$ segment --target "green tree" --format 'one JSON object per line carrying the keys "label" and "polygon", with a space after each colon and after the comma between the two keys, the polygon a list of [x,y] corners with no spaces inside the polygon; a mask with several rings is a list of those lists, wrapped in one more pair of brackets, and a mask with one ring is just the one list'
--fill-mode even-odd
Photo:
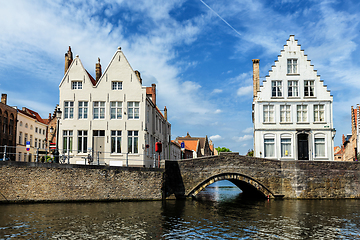
{"label": "green tree", "polygon": [[247,156],[254,156],[254,150],[253,149],[249,149],[246,155]]}
{"label": "green tree", "polygon": [[218,147],[214,149],[218,150],[216,151],[219,152],[231,152],[231,150],[225,147]]}

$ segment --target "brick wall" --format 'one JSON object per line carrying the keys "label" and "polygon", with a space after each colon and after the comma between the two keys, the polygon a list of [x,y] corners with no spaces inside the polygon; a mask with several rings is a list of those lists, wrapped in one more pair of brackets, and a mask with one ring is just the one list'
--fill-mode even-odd
{"label": "brick wall", "polygon": [[0,202],[26,202],[49,201],[107,201],[130,200],[159,200],[163,197],[161,191],[162,183],[163,169],[135,168],[127,168],[103,166],[92,166],[68,165],[15,162],[0,162]]}

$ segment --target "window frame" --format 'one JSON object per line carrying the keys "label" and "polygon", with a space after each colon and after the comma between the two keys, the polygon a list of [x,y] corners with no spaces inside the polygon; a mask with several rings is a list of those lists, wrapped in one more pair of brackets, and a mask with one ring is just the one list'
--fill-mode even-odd
{"label": "window frame", "polygon": [[[110,104],[110,119],[122,119],[122,102],[120,101],[111,101]],[[114,118],[113,115],[113,110],[115,111],[114,114]],[[112,105],[115,104],[115,106]],[[119,115],[120,112],[120,117]]]}
{"label": "window frame", "polygon": [[127,144],[128,150],[128,154],[139,154],[139,131],[135,130],[129,130],[128,133],[128,140]]}
{"label": "window frame", "polygon": [[[302,104],[298,104],[297,106],[296,104],[297,118],[297,123],[306,123],[310,122],[307,120],[309,119],[308,112],[308,105]],[[304,112],[306,113],[305,116],[306,116],[306,120],[304,122]],[[304,111],[304,106],[306,109],[306,111]],[[299,122],[299,115],[301,119]],[[300,106],[300,110],[299,112],[299,108]]]}
{"label": "window frame", "polygon": [[[325,104],[315,104],[313,105],[314,121],[316,123],[323,123],[327,122],[325,120]],[[322,113],[322,117],[321,119],[321,115]],[[319,108],[323,107],[322,108],[322,109]],[[316,109],[317,108],[319,109]]]}
{"label": "window frame", "polygon": [[[136,101],[129,101],[127,105],[128,119],[131,119],[135,120],[140,119],[140,102]],[[130,105],[131,103],[131,107]],[[136,105],[137,103],[137,107]],[[137,111],[137,115],[136,113]]]}
{"label": "window frame", "polygon": [[78,101],[78,119],[87,119],[88,117],[88,105],[89,107],[88,101]]}
{"label": "window frame", "polygon": [[64,119],[73,119],[74,115],[74,101],[64,101]]}
{"label": "window frame", "polygon": [[85,154],[87,153],[88,139],[88,131],[86,130],[78,130],[78,140],[77,145],[78,143],[78,149],[77,149],[79,154],[83,153]]}
{"label": "window frame", "polygon": [[288,58],[287,61],[287,74],[298,74],[299,70],[298,72],[298,59],[296,58]]}
{"label": "window frame", "polygon": [[[264,140],[264,146],[263,144],[264,150],[264,158],[275,158],[276,156],[275,139],[275,135],[264,135],[263,142]],[[271,147],[272,145],[272,149],[273,155],[269,156],[267,154],[269,151],[266,150],[272,150],[267,147],[265,146],[267,146]]]}
{"label": "window frame", "polygon": [[[69,150],[69,153],[72,153],[73,147],[73,130],[63,130],[63,154],[67,153]],[[66,138],[66,142],[65,140]],[[65,145],[67,146],[64,146]]]}
{"label": "window frame", "polygon": [[[271,104],[265,104],[267,105],[263,105],[263,123],[275,123],[275,110],[274,112],[275,106]],[[272,122],[271,119],[271,114],[272,116]]]}
{"label": "window frame", "polygon": [[121,154],[122,152],[121,145],[122,131],[120,130],[111,130],[111,154]]}
{"label": "window frame", "polygon": [[82,81],[72,81],[71,84],[71,89],[74,90],[79,90],[83,89],[82,86]]}
{"label": "window frame", "polygon": [[[106,110],[104,109],[106,109],[106,105],[105,101],[94,101],[93,104],[93,119],[105,119]],[[97,104],[98,104],[98,106],[94,106]]]}
{"label": "window frame", "polygon": [[[280,123],[291,123],[291,105],[290,105],[284,104],[286,105],[280,105]],[[284,113],[284,117],[283,115]]]}
{"label": "window frame", "polygon": [[[293,156],[293,150],[292,152],[293,147],[293,143],[292,136],[288,134],[285,134],[280,136],[280,150],[281,158],[292,158]],[[288,146],[289,151],[288,153],[290,154],[286,155],[286,151],[287,151],[284,146]],[[283,149],[285,149],[284,155],[283,153]],[[282,140],[289,140],[288,142]]]}
{"label": "window frame", "polygon": [[[314,137],[314,158],[317,159],[321,158],[325,158],[327,157],[326,144],[326,138],[324,134],[315,134]],[[325,155],[317,155],[319,154],[318,147],[321,146],[323,147],[323,154]],[[323,141],[318,142],[321,138]]]}
{"label": "window frame", "polygon": [[[299,97],[299,81],[297,80],[288,80],[288,97],[293,98]],[[291,96],[290,94],[291,92]],[[294,84],[295,83],[297,84]]]}
{"label": "window frame", "polygon": [[271,94],[272,98],[282,98],[283,96],[283,91],[282,80],[272,80],[271,83]]}
{"label": "window frame", "polygon": [[310,97],[308,98],[315,97],[315,80],[304,80],[304,97]]}
{"label": "window frame", "polygon": [[123,88],[122,83],[124,82],[120,81],[112,81],[111,89],[114,90],[122,90],[122,86]]}

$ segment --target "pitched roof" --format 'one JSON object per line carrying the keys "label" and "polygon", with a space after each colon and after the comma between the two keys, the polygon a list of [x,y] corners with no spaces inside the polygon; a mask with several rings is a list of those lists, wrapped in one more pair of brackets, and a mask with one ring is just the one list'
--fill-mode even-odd
{"label": "pitched roof", "polygon": [[178,140],[178,142],[180,145],[183,141],[185,145],[185,149],[187,150],[191,150],[197,152],[199,144],[199,141],[197,140]]}
{"label": "pitched roof", "polygon": [[26,108],[25,109],[24,107],[25,111],[18,109],[18,111],[37,120],[37,121],[41,123],[48,124],[48,123],[47,119],[42,119],[38,113],[30,109]]}

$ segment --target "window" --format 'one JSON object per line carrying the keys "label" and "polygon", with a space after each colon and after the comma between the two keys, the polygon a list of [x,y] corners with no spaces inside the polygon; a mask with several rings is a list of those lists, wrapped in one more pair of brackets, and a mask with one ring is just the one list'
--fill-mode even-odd
{"label": "window", "polygon": [[45,140],[43,140],[42,144],[42,148],[45,149]]}
{"label": "window", "polygon": [[45,135],[45,129],[43,129],[43,135]]}
{"label": "window", "polygon": [[19,152],[18,162],[19,161],[21,161],[21,154],[23,153]]}
{"label": "window", "polygon": [[35,127],[35,133],[38,133],[38,127]]}
{"label": "window", "polygon": [[128,153],[132,153],[134,154],[138,153],[138,131],[128,131]]}
{"label": "window", "polygon": [[82,89],[82,82],[80,81],[72,81],[72,89]]}
{"label": "window", "polygon": [[74,106],[74,102],[70,101],[65,101],[64,104],[64,119],[71,119],[73,118]]}
{"label": "window", "polygon": [[263,106],[264,122],[267,123],[274,122],[274,106],[272,105],[265,105]]}
{"label": "window", "polygon": [[72,145],[73,135],[73,131],[71,130],[64,130],[63,133],[63,153],[72,152]]}
{"label": "window", "polygon": [[290,105],[281,105],[280,108],[280,122],[291,122],[290,115],[291,117],[291,110]]}
{"label": "window", "polygon": [[264,157],[275,157],[275,149],[274,138],[265,138],[264,141]]}
{"label": "window", "polygon": [[23,124],[23,122],[21,120],[19,124],[20,124],[21,127]]}
{"label": "window", "polygon": [[19,144],[22,144],[22,132],[19,132]]}
{"label": "window", "polygon": [[299,96],[298,91],[298,81],[288,81],[288,97],[297,97]]}
{"label": "window", "polygon": [[324,120],[324,105],[320,105],[320,104],[318,105],[314,105],[314,122],[324,122],[325,118]]}
{"label": "window", "polygon": [[282,97],[282,81],[272,81],[272,97]]}
{"label": "window", "polygon": [[122,102],[111,102],[111,107],[110,111],[111,119],[121,119],[122,117]]}
{"label": "window", "polygon": [[81,119],[87,119],[88,115],[88,102],[83,101],[79,101],[78,104],[78,118]]}
{"label": "window", "polygon": [[121,153],[121,131],[111,131],[111,153]]}
{"label": "window", "polygon": [[33,147],[37,148],[38,144],[38,140],[39,139],[35,138],[35,146]]}
{"label": "window", "polygon": [[79,130],[78,133],[78,153],[86,153],[87,151],[87,131]]}
{"label": "window", "polygon": [[307,105],[297,105],[297,122],[305,122],[309,121],[307,119]]}
{"label": "window", "polygon": [[31,134],[30,137],[30,146],[33,146],[33,144],[32,140],[33,136]]}
{"label": "window", "polygon": [[24,142],[24,144],[25,146],[28,139],[28,135],[29,134],[25,133]]}
{"label": "window", "polygon": [[128,119],[139,119],[139,102],[128,102]]}
{"label": "window", "polygon": [[104,119],[105,117],[105,102],[101,102],[97,101],[98,102],[94,102],[94,110],[93,108],[94,119]]}
{"label": "window", "polygon": [[112,84],[112,90],[122,90],[122,82],[120,81],[113,81]]}
{"label": "window", "polygon": [[310,97],[314,96],[314,81],[312,80],[305,80],[304,83],[304,96],[306,97]]}
{"label": "window", "polygon": [[290,74],[294,74],[298,73],[297,63],[297,59],[288,59],[287,62],[287,73]]}
{"label": "window", "polygon": [[26,122],[25,127],[26,128],[28,128],[28,124]]}
{"label": "window", "polygon": [[281,156],[282,158],[291,157],[291,138],[281,138]]}
{"label": "window", "polygon": [[325,157],[325,138],[321,137],[316,137],[315,140],[315,157]]}

